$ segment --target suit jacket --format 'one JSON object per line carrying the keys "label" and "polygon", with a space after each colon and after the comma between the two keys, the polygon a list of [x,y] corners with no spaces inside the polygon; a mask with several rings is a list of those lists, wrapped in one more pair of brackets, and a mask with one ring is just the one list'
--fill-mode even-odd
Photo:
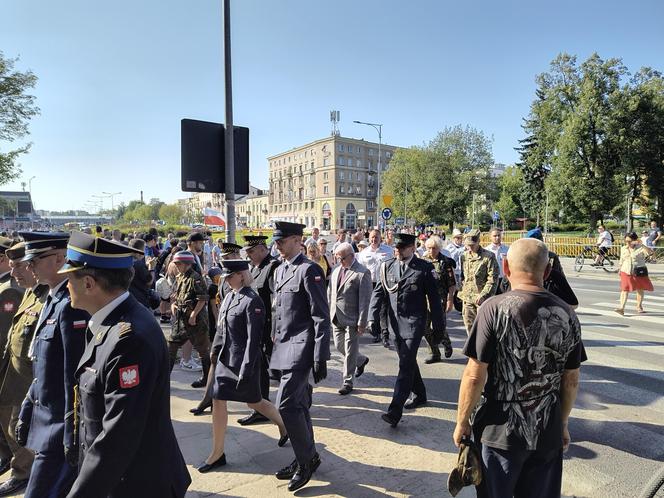
{"label": "suit jacket", "polygon": [[372,322],[379,323],[381,306],[387,306],[388,312],[388,327],[390,331],[404,339],[414,339],[421,338],[424,334],[427,321],[427,315],[430,315],[433,331],[445,331],[446,321],[437,287],[433,265],[417,257],[413,256],[400,277],[400,263],[395,257],[382,263],[380,271],[381,275],[380,283],[375,287],[372,295],[369,314]]}
{"label": "suit jacket", "polygon": [[0,351],[4,351],[7,343],[7,339],[12,322],[22,300],[24,293],[24,289],[18,286],[14,279],[10,276],[10,272],[8,272],[0,278]]}
{"label": "suit jacket", "polygon": [[231,292],[225,298],[220,307],[216,334],[213,342],[212,349],[214,355],[219,354],[219,361],[222,366],[231,371],[225,377],[235,377],[246,378],[251,375],[260,357],[261,338],[264,330],[265,314],[265,308],[262,300],[256,291],[249,287],[245,287],[236,293]]}
{"label": "suit jacket", "polygon": [[369,306],[373,287],[370,271],[356,260],[346,269],[344,279],[339,283],[339,277],[341,273],[341,265],[337,266],[332,273],[328,289],[330,310],[330,318],[334,324],[334,318],[340,326],[366,326]]}
{"label": "suit jacket", "polygon": [[34,337],[29,354],[33,363],[33,381],[22,404],[19,419],[30,426],[27,447],[36,451],[63,451],[63,447],[70,447],[74,444],[73,419],[75,372],[85,346],[85,335],[89,314],[82,310],[76,310],[71,307],[69,292],[65,281],[49,302],[48,298],[38,320]]}
{"label": "suit jacket", "polygon": [[80,445],[79,472],[69,494],[68,498],[110,497],[115,498],[136,497],[155,498],[184,496],[191,480],[175,436],[170,416],[170,372],[167,346],[163,332],[151,312],[130,295],[107,316],[96,335],[90,339],[76,371],[80,396],[80,414],[79,437]]}
{"label": "suit jacket", "polygon": [[254,284],[257,291],[263,302],[266,312],[265,317],[264,334],[262,338],[264,343],[271,342],[272,319],[271,315],[272,305],[272,300],[274,289],[274,273],[281,262],[268,254],[259,265],[251,267],[251,274],[254,280]]}
{"label": "suit jacket", "polygon": [[27,289],[12,322],[7,344],[2,361],[0,396],[0,406],[20,406],[33,380],[33,366],[28,354],[28,348],[33,338],[40,312],[44,304],[48,290],[47,286],[38,286],[35,290]]}
{"label": "suit jacket", "polygon": [[308,369],[312,367],[314,361],[326,361],[330,359],[330,326],[329,309],[325,289],[325,276],[320,265],[299,254],[292,263],[284,262],[277,268],[275,275],[275,294],[272,313],[274,345],[269,368],[279,370]]}

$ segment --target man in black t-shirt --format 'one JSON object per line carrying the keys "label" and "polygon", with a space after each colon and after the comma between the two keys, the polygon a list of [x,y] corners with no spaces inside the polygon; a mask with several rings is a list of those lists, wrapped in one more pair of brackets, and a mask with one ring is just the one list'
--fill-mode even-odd
{"label": "man in black t-shirt", "polygon": [[476,442],[482,442],[483,480],[477,491],[479,497],[559,497],[562,477],[562,453],[569,445],[570,439],[567,422],[577,393],[580,363],[586,360],[578,318],[569,305],[542,287],[546,272],[550,271],[548,249],[544,243],[535,239],[521,239],[512,244],[504,261],[504,273],[510,282],[512,291],[487,300],[479,310],[477,318],[472,327],[464,351],[469,360],[461,382],[454,442],[458,446],[462,436],[471,434],[471,414],[477,405],[473,419],[472,430]]}

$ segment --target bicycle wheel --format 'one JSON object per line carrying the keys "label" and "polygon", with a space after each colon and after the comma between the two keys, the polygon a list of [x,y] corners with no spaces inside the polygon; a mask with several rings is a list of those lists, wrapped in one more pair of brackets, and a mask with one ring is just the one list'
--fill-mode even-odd
{"label": "bicycle wheel", "polygon": [[580,272],[583,266],[584,262],[584,257],[583,253],[576,257],[574,264],[574,268],[576,272]]}
{"label": "bicycle wheel", "polygon": [[610,273],[615,273],[618,271],[618,267],[614,262],[609,255],[605,255],[602,261],[602,268],[605,272]]}

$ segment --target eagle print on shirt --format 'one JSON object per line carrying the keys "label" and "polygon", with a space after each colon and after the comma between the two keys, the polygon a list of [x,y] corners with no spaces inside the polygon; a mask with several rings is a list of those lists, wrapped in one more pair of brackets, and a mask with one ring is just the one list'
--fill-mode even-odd
{"label": "eagle print on shirt", "polygon": [[508,417],[506,428],[507,436],[514,433],[524,440],[528,450],[536,450],[540,433],[547,427],[552,410],[558,401],[562,373],[567,358],[580,340],[580,328],[578,320],[572,319],[565,308],[558,306],[542,307],[538,309],[536,318],[527,327],[521,320],[518,311],[524,304],[523,296],[509,295],[503,300],[498,309],[497,340],[496,356],[492,366],[492,376],[495,395]]}

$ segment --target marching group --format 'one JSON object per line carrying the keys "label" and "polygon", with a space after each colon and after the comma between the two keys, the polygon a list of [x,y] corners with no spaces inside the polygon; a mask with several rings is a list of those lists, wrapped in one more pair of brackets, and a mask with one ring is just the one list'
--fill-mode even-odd
{"label": "marching group", "polygon": [[[538,229],[507,247],[499,230],[492,230],[488,247],[481,247],[479,230],[454,231],[449,244],[433,232],[423,237],[389,231],[357,232],[350,238],[341,230],[330,251],[317,229],[305,239],[302,225],[277,221],[270,247],[267,236],[246,236],[242,245],[220,241],[215,247],[198,231],[181,241],[171,237],[162,244],[152,235],[126,241],[112,234],[21,232],[19,240],[0,239],[1,295],[4,313],[0,340],[7,341],[0,378],[1,472],[11,471],[11,477],[0,486],[0,497],[26,487],[26,497],[62,496],[81,497],[183,496],[191,481],[175,437],[170,416],[169,374],[181,349],[183,368],[201,369],[201,376],[191,386],[205,388],[200,403],[190,411],[197,416],[212,406],[212,448],[197,470],[204,473],[226,465],[225,438],[228,421],[227,401],[245,402],[253,411],[238,422],[243,425],[269,420],[277,426],[279,448],[290,442],[295,458],[276,473],[292,492],[305,485],[322,462],[316,448],[310,411],[314,384],[326,379],[331,340],[344,359],[340,395],[349,395],[370,361],[360,350],[359,337],[366,332],[398,353],[398,372],[391,401],[381,420],[396,428],[404,412],[427,404],[426,388],[417,363],[417,352],[424,337],[430,353],[425,363],[436,363],[453,355],[445,314],[460,310],[468,337],[463,352],[469,359],[460,386],[455,445],[470,447],[475,439],[484,476],[477,488],[479,496],[533,496],[534,482],[545,496],[559,496],[563,449],[570,443],[567,422],[576,394],[579,366],[586,358],[574,309],[578,303],[555,254],[548,250]],[[166,338],[152,310],[158,308],[162,321],[172,323]],[[270,400],[270,379],[280,382],[274,405]],[[200,368],[191,357],[192,347],[199,353]]]}

